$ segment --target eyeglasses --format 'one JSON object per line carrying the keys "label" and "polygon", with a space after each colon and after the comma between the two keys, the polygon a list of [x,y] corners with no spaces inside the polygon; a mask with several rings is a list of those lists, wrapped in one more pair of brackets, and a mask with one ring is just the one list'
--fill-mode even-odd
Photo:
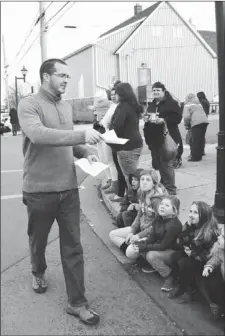
{"label": "eyeglasses", "polygon": [[51,74],[54,75],[60,78],[65,79],[71,79],[70,75],[65,74],[61,73],[59,74],[55,73]]}

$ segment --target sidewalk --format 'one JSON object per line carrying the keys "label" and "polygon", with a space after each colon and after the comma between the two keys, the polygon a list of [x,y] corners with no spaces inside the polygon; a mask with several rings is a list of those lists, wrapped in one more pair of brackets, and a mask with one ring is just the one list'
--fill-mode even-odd
{"label": "sidewalk", "polygon": [[[123,255],[119,249],[113,246],[109,239],[108,234],[115,227],[112,223],[110,227],[104,223],[97,223],[93,229],[121,264],[126,268],[128,272],[140,286],[159,306],[166,314],[190,335],[223,335],[223,326],[218,323],[212,323],[209,310],[206,304],[196,301],[188,305],[179,305],[173,300],[168,299],[166,295],[160,290],[161,284],[163,280],[156,273],[152,274],[145,274],[135,269],[130,261]],[[216,187],[216,145],[206,145],[206,155],[201,162],[188,162],[187,158],[189,154],[189,149],[185,148],[183,156],[183,166],[176,171],[176,183],[178,190],[178,196],[181,202],[180,217],[182,223],[186,222],[191,202],[201,200],[206,202],[211,205],[214,203],[214,198]],[[104,192],[100,192],[103,202],[114,219],[118,212],[120,207],[119,203],[109,201],[109,195],[105,195]],[[139,168],[149,168],[151,165],[151,153],[141,156]]]}

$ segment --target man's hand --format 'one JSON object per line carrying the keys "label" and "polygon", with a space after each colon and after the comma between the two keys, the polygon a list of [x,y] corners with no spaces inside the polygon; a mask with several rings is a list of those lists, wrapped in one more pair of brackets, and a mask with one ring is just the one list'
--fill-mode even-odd
{"label": "man's hand", "polygon": [[95,155],[89,155],[88,154],[87,159],[91,165],[93,162],[99,162],[99,158]]}
{"label": "man's hand", "polygon": [[101,141],[101,133],[100,133],[97,131],[93,129],[89,129],[85,131],[85,137],[86,143],[91,144],[95,144]]}

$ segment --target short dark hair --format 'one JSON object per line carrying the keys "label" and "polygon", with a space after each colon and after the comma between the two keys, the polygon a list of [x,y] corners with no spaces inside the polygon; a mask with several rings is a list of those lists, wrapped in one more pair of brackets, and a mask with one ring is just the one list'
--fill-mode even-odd
{"label": "short dark hair", "polygon": [[44,73],[48,73],[49,75],[53,74],[56,70],[55,68],[55,64],[58,63],[62,64],[67,65],[62,59],[52,58],[54,59],[49,59],[43,62],[40,68],[40,72],[39,70],[40,75],[41,83],[43,82],[43,75]]}
{"label": "short dark hair", "polygon": [[166,91],[166,89],[165,85],[160,82],[155,82],[152,87],[153,88],[160,88],[163,90],[161,91]]}

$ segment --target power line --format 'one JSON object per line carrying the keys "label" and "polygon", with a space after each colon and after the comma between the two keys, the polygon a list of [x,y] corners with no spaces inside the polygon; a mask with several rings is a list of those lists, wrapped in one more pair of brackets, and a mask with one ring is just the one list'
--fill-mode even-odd
{"label": "power line", "polygon": [[77,2],[73,2],[71,6],[67,8],[67,10],[63,13],[62,14],[57,20],[52,23],[53,24],[49,26],[51,27],[47,28],[49,29],[55,25],[65,14],[65,13],[73,7],[76,3]]}
{"label": "power line", "polygon": [[63,8],[67,6],[69,4],[69,0],[68,2],[65,3],[67,4],[65,4],[51,17],[46,23],[46,25],[59,13],[61,12]]}
{"label": "power line", "polygon": [[22,61],[23,59],[34,45],[40,34],[40,32],[35,38],[32,43],[29,47],[25,53],[20,59],[18,62],[18,63]]}
{"label": "power line", "polygon": [[35,25],[39,22],[42,17],[46,14],[46,12],[53,3],[53,1],[51,2],[50,3],[47,8],[43,11],[44,12],[40,14],[36,21]]}

